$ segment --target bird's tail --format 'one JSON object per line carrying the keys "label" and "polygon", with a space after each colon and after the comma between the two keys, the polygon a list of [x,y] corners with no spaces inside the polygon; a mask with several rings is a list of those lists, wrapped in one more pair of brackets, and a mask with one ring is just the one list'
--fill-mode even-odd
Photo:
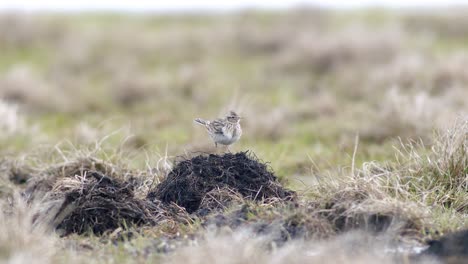
{"label": "bird's tail", "polygon": [[200,118],[196,118],[194,121],[194,122],[199,124],[205,126],[207,125],[207,121]]}

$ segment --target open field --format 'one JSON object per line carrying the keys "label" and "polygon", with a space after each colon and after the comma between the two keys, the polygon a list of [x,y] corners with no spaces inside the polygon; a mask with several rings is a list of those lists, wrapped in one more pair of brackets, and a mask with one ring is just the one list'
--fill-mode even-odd
{"label": "open field", "polygon": [[[143,263],[150,262],[173,263],[341,263],[407,263],[416,248],[425,246],[427,240],[468,228],[468,22],[465,10],[404,11],[366,10],[345,12],[304,9],[285,12],[244,11],[236,14],[168,16],[105,14],[0,14],[0,263]],[[232,108],[242,114],[243,138],[231,148],[232,154],[213,156],[206,154],[218,152],[202,128],[192,123],[195,117],[213,118],[222,116]]]}

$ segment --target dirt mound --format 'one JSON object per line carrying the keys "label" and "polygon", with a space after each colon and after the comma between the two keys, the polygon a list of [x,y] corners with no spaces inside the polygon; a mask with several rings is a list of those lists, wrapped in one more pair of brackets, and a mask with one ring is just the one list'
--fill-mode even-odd
{"label": "dirt mound", "polygon": [[85,177],[79,178],[64,178],[58,181],[49,195],[57,199],[65,199],[56,215],[54,222],[57,223],[57,228],[64,236],[72,233],[83,234],[89,231],[99,236],[107,231],[115,230],[120,227],[147,225],[153,225],[161,221],[174,219],[175,215],[182,212],[177,212],[171,211],[171,207],[166,206],[161,203],[136,198],[134,194],[134,184],[131,182],[126,182],[108,177],[98,172],[88,172]]}
{"label": "dirt mound", "polygon": [[200,207],[201,202],[207,193],[215,189],[222,188],[228,188],[240,194],[246,199],[255,200],[259,200],[271,198],[278,198],[288,200],[295,199],[295,193],[282,187],[277,178],[269,169],[266,164],[261,162],[254,156],[247,152],[241,152],[234,154],[229,153],[222,155],[201,155],[179,162],[168,175],[165,180],[160,183],[155,190],[149,193],[149,198],[155,198],[165,203],[169,203],[173,202],[183,207],[190,213],[197,211]]}
{"label": "dirt mound", "polygon": [[64,178],[73,178],[77,176],[82,176],[90,172],[97,172],[115,179],[127,174],[127,172],[117,166],[105,162],[96,158],[91,157],[77,158],[67,162],[48,167],[40,171],[28,180],[25,191],[23,193],[24,197],[30,202],[34,200],[41,200],[47,193],[51,191],[54,186],[59,181]]}

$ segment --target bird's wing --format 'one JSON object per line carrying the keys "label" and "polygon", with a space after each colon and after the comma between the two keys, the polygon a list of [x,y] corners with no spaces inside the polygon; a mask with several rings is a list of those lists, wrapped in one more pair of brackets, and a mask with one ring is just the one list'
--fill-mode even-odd
{"label": "bird's wing", "polygon": [[233,134],[233,128],[232,124],[228,124],[230,123],[227,124],[222,128],[223,132],[224,135],[230,138],[232,138]]}
{"label": "bird's wing", "polygon": [[208,127],[211,132],[217,134],[223,134],[223,128],[225,125],[225,121],[221,119],[218,119],[211,121]]}

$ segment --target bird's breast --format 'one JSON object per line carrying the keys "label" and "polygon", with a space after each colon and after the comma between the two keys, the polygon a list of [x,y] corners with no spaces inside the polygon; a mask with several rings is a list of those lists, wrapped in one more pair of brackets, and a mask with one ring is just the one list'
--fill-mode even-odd
{"label": "bird's breast", "polygon": [[235,141],[239,140],[242,134],[242,130],[240,125],[238,124],[233,131],[232,137],[233,139],[233,141]]}

